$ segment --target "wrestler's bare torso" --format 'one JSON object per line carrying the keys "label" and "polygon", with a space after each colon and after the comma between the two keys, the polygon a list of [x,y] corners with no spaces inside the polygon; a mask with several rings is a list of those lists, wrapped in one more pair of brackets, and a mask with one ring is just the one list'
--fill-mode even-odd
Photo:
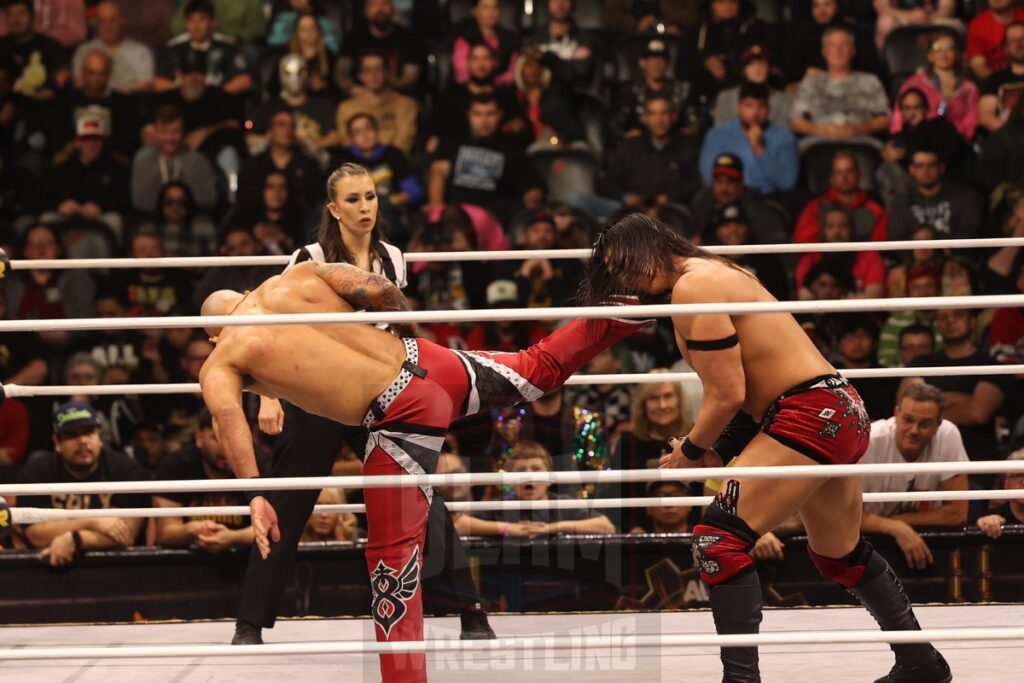
{"label": "wrestler's bare torso", "polygon": [[[784,313],[729,315],[739,340],[746,390],[743,410],[759,421],[763,418],[771,403],[787,390],[811,378],[835,372],[791,314]],[[684,274],[677,279],[672,290],[672,304],[710,303],[773,302],[777,300],[755,279],[723,263],[714,260],[691,258],[683,260]],[[684,322],[682,318],[674,318],[677,343],[686,361],[692,365],[690,354],[679,331]]]}
{"label": "wrestler's bare torso", "polygon": [[[244,378],[246,388],[265,396],[284,399],[307,411],[347,425],[360,425],[368,410],[369,404],[395,379],[406,356],[403,343],[394,335],[365,324],[341,324],[335,325],[243,326],[223,328],[214,350],[202,368],[200,382],[214,369],[228,369]],[[244,298],[231,315],[346,312],[354,310],[329,284],[316,274],[317,264],[303,263],[267,280]]]}

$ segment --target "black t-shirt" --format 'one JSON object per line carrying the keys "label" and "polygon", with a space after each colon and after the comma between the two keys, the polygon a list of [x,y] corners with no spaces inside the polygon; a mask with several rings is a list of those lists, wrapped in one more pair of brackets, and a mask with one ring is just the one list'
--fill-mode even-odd
{"label": "black t-shirt", "polygon": [[141,309],[146,315],[165,314],[177,309],[187,309],[192,299],[191,293],[192,287],[185,271],[172,269],[156,271],[157,279],[148,277],[144,279],[140,271],[133,269],[120,270],[111,280],[111,286],[124,295],[131,306]]}
{"label": "black t-shirt", "polygon": [[[929,377],[925,380],[945,392],[957,392],[971,395],[979,382],[989,383],[999,389],[1005,397],[1010,397],[1014,388],[1014,380],[1011,376],[991,375]],[[993,421],[975,426],[959,426],[966,452],[971,460],[992,460],[998,458],[997,445]],[[969,356],[958,359],[949,359],[943,351],[919,357],[910,363],[910,367],[942,366],[949,367],[962,367],[976,365],[993,365],[997,362],[986,352],[979,350]]]}
{"label": "black t-shirt", "polygon": [[528,190],[544,187],[544,181],[522,151],[505,143],[500,137],[495,136],[484,139],[472,139],[468,137],[458,142],[442,143],[436,158],[451,162],[451,172],[447,183],[446,201],[451,204],[465,203],[478,205],[488,208],[496,201],[519,201]]}
{"label": "black t-shirt", "polygon": [[994,95],[998,96],[1003,86],[1018,84],[1024,84],[1024,75],[1014,74],[1011,69],[1008,67],[992,74],[981,83],[980,91],[981,95]]}
{"label": "black t-shirt", "polygon": [[[178,451],[164,456],[154,474],[154,480],[210,480],[203,467],[202,455],[194,444],[188,444]],[[195,492],[165,493],[157,495],[179,504],[183,507],[228,506],[249,506],[241,492],[197,491]],[[199,516],[186,516],[186,522],[192,521],[209,520],[222,524],[231,529],[239,529],[249,526],[249,517],[244,515],[201,515]],[[261,471],[267,471],[267,462],[259,463]]]}
{"label": "black t-shirt", "polygon": [[[237,76],[249,72],[249,67],[243,54],[236,46],[219,34],[209,42],[204,50],[207,60],[207,85],[220,89],[224,84]],[[192,47],[188,34],[181,34],[170,41],[167,46],[159,51],[156,67],[157,75],[172,81],[176,79],[177,71],[185,55]]]}
{"label": "black t-shirt", "polygon": [[[0,37],[0,55],[5,55],[15,65],[14,82],[24,77],[30,82],[25,85],[30,93],[44,88],[56,89],[55,75],[68,65],[66,52],[58,42],[46,36],[36,33],[27,42],[19,43],[10,36]],[[36,85],[36,67],[42,68],[38,75],[42,77],[42,82]],[[26,68],[30,68],[29,74],[25,73]]]}
{"label": "black t-shirt", "polygon": [[[99,467],[92,475],[84,479],[77,479],[71,476],[65,468],[58,452],[50,452],[30,458],[19,471],[18,483],[46,483],[63,484],[87,482],[149,481],[150,477],[148,472],[136,461],[127,455],[104,447],[99,458]],[[51,509],[99,509],[151,507],[148,494],[65,494],[18,496],[18,505]]]}
{"label": "black t-shirt", "polygon": [[[428,130],[431,135],[437,135],[443,140],[455,140],[467,138],[470,132],[467,113],[473,97],[466,85],[454,86],[445,93],[444,97],[438,99],[433,108],[433,112],[428,123]],[[513,89],[509,87],[495,87],[493,94],[502,112],[502,123],[515,119],[525,119],[526,115]],[[524,136],[511,135],[503,135],[504,138],[518,141],[522,137],[523,147],[532,140],[532,136],[528,134]]]}
{"label": "black t-shirt", "polygon": [[141,103],[137,97],[114,91],[101,98],[90,98],[79,89],[72,89],[65,92],[59,101],[63,118],[57,122],[61,127],[56,136],[56,145],[61,147],[76,136],[76,120],[86,109],[103,111],[109,118],[111,134],[109,144],[111,149],[130,159],[139,146],[140,118],[138,114]]}
{"label": "black t-shirt", "polygon": [[[470,513],[476,518],[491,521],[498,521],[512,523],[523,521],[534,521],[544,523],[552,523],[566,521],[581,521],[594,518],[603,513],[596,510],[592,511],[582,508],[563,509],[509,510],[481,511]],[[568,500],[572,497],[549,492],[547,496],[547,500]]]}

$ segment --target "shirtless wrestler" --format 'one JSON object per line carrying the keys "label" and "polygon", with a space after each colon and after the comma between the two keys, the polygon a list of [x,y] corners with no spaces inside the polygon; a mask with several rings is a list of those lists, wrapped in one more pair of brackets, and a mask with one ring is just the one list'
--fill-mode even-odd
{"label": "shirtless wrestler", "polygon": [[[672,318],[676,339],[682,356],[697,371],[705,389],[697,421],[685,439],[674,440],[672,453],[662,458],[662,467],[694,466],[707,449],[714,448],[726,459],[739,455],[738,466],[822,465],[820,479],[745,479],[738,473],[723,489],[693,532],[694,563],[710,590],[714,620],[719,634],[757,633],[761,619],[761,588],[749,553],[760,536],[799,512],[807,532],[811,559],[823,576],[837,582],[857,597],[885,630],[916,630],[920,628],[899,580],[887,563],[860,535],[861,479],[828,477],[827,465],[856,463],[866,450],[870,434],[870,421],[857,392],[820,354],[790,313],[746,315],[708,314]],[[634,292],[648,299],[670,294],[672,304],[766,302],[775,300],[753,275],[725,259],[695,247],[670,228],[642,214],[630,214],[608,228],[597,240],[581,291],[583,303],[602,300],[606,292]],[[952,680],[946,661],[930,644],[892,646],[897,661],[891,671],[875,683],[938,683]],[[760,681],[757,647],[721,649],[726,683],[744,683]]]}
{"label": "shirtless wrestler", "polygon": [[[362,472],[367,475],[434,473],[446,430],[452,421],[480,411],[535,399],[560,386],[571,374],[604,349],[644,326],[648,322],[611,319],[570,322],[527,350],[516,353],[459,352],[420,339],[396,336],[367,324],[231,327],[210,330],[218,342],[199,375],[205,401],[214,417],[233,470],[238,478],[259,476],[253,451],[252,436],[242,410],[242,389],[291,402],[302,409],[346,425],[362,425],[370,430]],[[367,561],[373,598],[371,609],[378,641],[423,640],[423,617],[419,573],[432,490],[428,487],[365,488],[368,527]],[[385,278],[348,265],[305,262],[269,280],[247,295],[225,290],[213,293],[203,305],[203,315],[240,315],[351,311],[355,309],[404,310],[402,292]],[[424,654],[380,655],[382,675],[385,683],[426,681]],[[256,495],[251,502],[253,527],[260,552],[265,557],[278,534],[275,512],[264,497]]]}

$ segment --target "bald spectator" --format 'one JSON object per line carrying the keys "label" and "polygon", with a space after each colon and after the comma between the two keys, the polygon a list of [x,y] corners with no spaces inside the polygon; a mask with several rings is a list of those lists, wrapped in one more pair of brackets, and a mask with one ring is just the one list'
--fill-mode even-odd
{"label": "bald spectator", "polygon": [[[798,261],[795,270],[795,280],[800,300],[810,300],[816,298],[807,286],[805,281],[812,266],[826,258],[834,262],[847,265],[854,278],[854,288],[843,298],[876,298],[885,296],[885,268],[879,252],[871,251],[857,251],[859,252],[825,254],[817,252],[803,254]],[[853,232],[853,218],[851,212],[843,206],[829,206],[822,214],[821,243],[839,243],[851,241]]]}
{"label": "bald spectator", "polygon": [[70,142],[76,135],[77,120],[85,114],[101,115],[106,121],[109,128],[110,146],[127,164],[139,146],[139,103],[136,96],[122,92],[112,87],[111,83],[113,64],[111,56],[103,49],[92,49],[83,55],[74,86],[65,90],[60,99],[60,108],[65,117],[61,122],[60,138],[55,142],[68,153]]}
{"label": "bald spectator", "polygon": [[[872,423],[869,447],[860,462],[866,464],[889,464],[967,462],[967,456],[961,436],[955,424],[943,418],[945,403],[943,392],[935,386],[921,383],[909,386],[902,392],[893,417]],[[942,501],[928,504],[913,502],[865,503],[861,527],[863,532],[887,535],[893,538],[904,554],[907,564],[913,569],[926,569],[933,561],[932,553],[918,531],[922,527],[963,527],[967,520],[968,501]],[[864,493],[890,493],[913,491],[962,491],[968,488],[967,475],[954,473],[936,474],[906,473],[863,477]]]}
{"label": "bald spectator", "polygon": [[826,64],[825,72],[808,73],[800,83],[792,110],[792,131],[805,137],[800,141],[802,151],[819,142],[857,142],[882,147],[874,136],[886,132],[889,127],[889,104],[884,87],[875,75],[854,70],[852,64],[855,52],[853,32],[843,26],[835,25],[825,29],[822,39],[822,51]]}
{"label": "bald spectator", "polygon": [[72,71],[75,82],[81,86],[83,65],[86,55],[95,50],[102,51],[110,57],[112,64],[109,84],[113,89],[124,92],[150,91],[155,72],[155,65],[152,50],[147,46],[125,35],[125,22],[117,3],[112,0],[105,0],[97,5],[94,12],[94,21],[96,29],[96,37],[81,44],[75,51],[72,63]]}
{"label": "bald spectator", "polygon": [[860,187],[861,174],[856,158],[850,153],[840,151],[833,158],[829,189],[823,194],[811,200],[800,214],[792,238],[794,242],[801,243],[821,241],[823,214],[830,208],[837,205],[847,209],[851,214],[853,221],[852,239],[858,241],[886,241],[888,233],[888,220],[885,210]]}
{"label": "bald spectator", "polygon": [[975,15],[968,25],[967,32],[966,54],[972,74],[978,79],[984,79],[1008,65],[1004,48],[1004,36],[1007,26],[1013,22],[1024,22],[1024,9],[1020,8],[1014,0],[989,0],[987,9]]}

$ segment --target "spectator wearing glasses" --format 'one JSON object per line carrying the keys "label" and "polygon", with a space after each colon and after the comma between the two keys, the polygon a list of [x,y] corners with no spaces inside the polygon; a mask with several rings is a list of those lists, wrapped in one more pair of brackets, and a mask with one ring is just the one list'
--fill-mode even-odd
{"label": "spectator wearing glasses", "polygon": [[894,197],[889,207],[889,237],[894,240],[908,239],[912,231],[921,224],[932,226],[940,239],[965,239],[977,236],[982,222],[982,199],[970,188],[945,178],[945,163],[936,149],[919,148],[908,151],[911,186],[907,191]]}
{"label": "spectator wearing glasses", "polygon": [[[958,34],[951,30],[942,30],[934,34],[929,41],[928,66],[920,69],[906,80],[900,88],[897,100],[909,89],[915,88],[925,95],[927,107],[926,119],[944,118],[951,123],[966,141],[972,140],[978,124],[978,108],[980,95],[977,85],[966,77]],[[890,133],[898,133],[903,127],[902,112],[897,108],[893,113]]]}
{"label": "spectator wearing glasses", "polygon": [[158,196],[157,209],[153,218],[143,221],[137,230],[141,232],[151,231],[161,239],[167,256],[174,257],[215,256],[217,248],[217,234],[216,227],[209,217],[198,211],[190,189],[187,184],[177,181],[171,181],[162,187]]}
{"label": "spectator wearing glasses", "polygon": [[411,151],[417,132],[419,106],[416,101],[394,89],[388,81],[387,67],[382,55],[367,52],[358,59],[358,76],[362,89],[350,99],[342,101],[337,110],[336,117],[337,144],[350,145],[346,124],[357,113],[368,113],[376,117],[380,130],[380,142],[391,145],[407,153]]}

